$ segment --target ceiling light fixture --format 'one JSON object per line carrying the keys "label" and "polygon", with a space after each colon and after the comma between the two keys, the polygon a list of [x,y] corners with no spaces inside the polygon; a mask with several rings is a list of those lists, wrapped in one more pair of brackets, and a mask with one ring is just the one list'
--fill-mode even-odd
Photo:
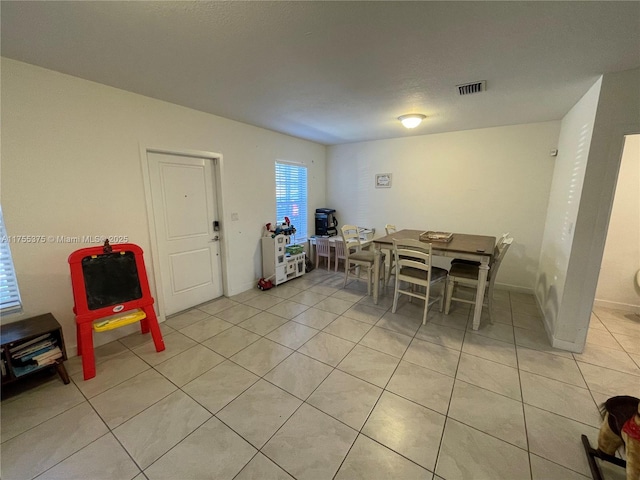
{"label": "ceiling light fixture", "polygon": [[398,121],[399,119],[405,128],[411,129],[416,127],[427,117],[422,114],[406,114],[398,117]]}

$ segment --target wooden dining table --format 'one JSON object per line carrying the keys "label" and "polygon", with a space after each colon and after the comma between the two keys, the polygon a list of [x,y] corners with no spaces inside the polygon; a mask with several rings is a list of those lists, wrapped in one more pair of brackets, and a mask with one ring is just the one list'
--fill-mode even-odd
{"label": "wooden dining table", "polygon": [[[433,255],[445,257],[465,259],[480,262],[479,273],[473,319],[473,329],[478,330],[480,321],[489,267],[493,255],[496,242],[496,237],[488,236],[454,233],[451,240],[447,242],[431,241]],[[372,240],[375,246],[374,269],[374,278],[379,279],[381,264],[381,250],[385,249],[391,251],[393,250],[393,239],[407,239],[420,240],[420,236],[426,230],[417,230],[406,229]],[[378,304],[379,282],[375,281],[373,291],[373,298],[374,304]]]}

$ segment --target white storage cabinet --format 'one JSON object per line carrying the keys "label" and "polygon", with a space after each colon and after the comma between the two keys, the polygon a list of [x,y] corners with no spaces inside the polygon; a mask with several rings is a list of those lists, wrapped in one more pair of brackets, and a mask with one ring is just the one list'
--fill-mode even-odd
{"label": "white storage cabinet", "polygon": [[262,237],[262,255],[263,277],[268,280],[272,276],[271,280],[276,286],[287,281],[305,274],[305,254],[303,253],[294,255],[286,253],[286,247],[290,242],[290,237],[286,235],[281,234],[274,237]]}

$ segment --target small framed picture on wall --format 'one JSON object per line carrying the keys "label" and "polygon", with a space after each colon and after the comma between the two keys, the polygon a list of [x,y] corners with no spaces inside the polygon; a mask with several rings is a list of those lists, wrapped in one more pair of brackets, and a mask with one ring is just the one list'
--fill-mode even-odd
{"label": "small framed picture on wall", "polygon": [[381,174],[376,174],[375,177],[375,187],[378,188],[390,188],[392,183],[392,174],[390,173],[383,173]]}

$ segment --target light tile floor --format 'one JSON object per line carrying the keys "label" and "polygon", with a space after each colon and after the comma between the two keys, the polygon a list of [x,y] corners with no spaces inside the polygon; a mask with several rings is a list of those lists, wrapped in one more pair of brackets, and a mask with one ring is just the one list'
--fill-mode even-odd
{"label": "light tile floor", "polygon": [[[2,479],[291,479],[466,479],[555,480],[591,478],[579,436],[585,433],[595,445],[600,419],[596,405],[612,395],[640,395],[640,322],[637,316],[600,308],[594,310],[585,351],[578,355],[550,348],[532,296],[504,291],[496,292],[495,324],[484,321],[479,331],[470,330],[470,308],[455,305],[449,317],[432,311],[425,326],[421,326],[421,305],[402,302],[396,314],[391,313],[392,287],[374,304],[359,281],[342,288],[342,276],[318,270],[266,292],[251,290],[230,298],[223,298],[168,319],[162,326],[167,349],[157,354],[149,337],[135,334],[97,349],[97,377],[84,383],[79,357],[66,362],[73,381],[65,387],[56,375],[41,379],[14,395],[6,391],[2,405]],[[613,468],[606,478],[620,478],[621,472]]]}

